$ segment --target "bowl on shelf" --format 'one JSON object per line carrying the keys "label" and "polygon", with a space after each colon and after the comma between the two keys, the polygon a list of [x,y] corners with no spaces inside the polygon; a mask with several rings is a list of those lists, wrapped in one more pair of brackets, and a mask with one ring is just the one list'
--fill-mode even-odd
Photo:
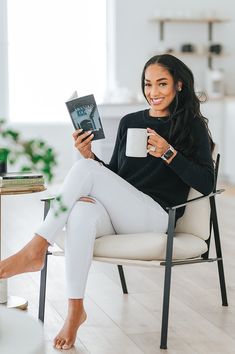
{"label": "bowl on shelf", "polygon": [[209,52],[212,54],[214,54],[218,55],[222,53],[222,50],[223,48],[221,44],[211,44],[209,47]]}
{"label": "bowl on shelf", "polygon": [[194,45],[190,43],[185,43],[187,44],[182,44],[181,47],[181,52],[186,53],[192,53],[196,50],[195,49]]}

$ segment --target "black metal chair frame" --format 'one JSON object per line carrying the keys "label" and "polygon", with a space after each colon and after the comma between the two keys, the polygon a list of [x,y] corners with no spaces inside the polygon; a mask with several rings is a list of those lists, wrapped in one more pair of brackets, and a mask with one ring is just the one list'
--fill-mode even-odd
{"label": "black metal chair frame", "polygon": [[[171,272],[173,266],[193,264],[209,262],[217,262],[219,276],[220,288],[222,300],[222,306],[228,306],[227,296],[224,272],[220,236],[215,199],[215,196],[222,193],[224,189],[217,190],[215,189],[209,196],[202,196],[186,201],[185,203],[168,208],[169,212],[168,227],[167,235],[166,256],[165,261],[160,262],[160,265],[165,267],[164,287],[163,294],[163,304],[162,317],[161,334],[160,349],[167,349],[168,326],[171,282]],[[210,234],[207,241],[208,247],[208,251],[202,255],[202,258],[185,260],[179,261],[172,260],[175,223],[176,210],[186,206],[191,203],[199,202],[209,197],[210,205]],[[48,255],[53,254],[48,251],[46,255],[44,267],[41,272],[40,284],[39,307],[38,319],[44,322],[45,307],[46,287],[47,269]],[[128,292],[125,277],[122,265],[118,265],[118,269],[122,288],[124,294],[128,294]],[[210,258],[209,255],[210,242],[212,231],[213,230],[216,254],[216,258]],[[50,208],[50,201],[55,198],[46,198],[41,200],[44,201],[44,218],[45,218]],[[217,182],[217,178],[220,156],[218,153],[215,168],[216,180]]]}

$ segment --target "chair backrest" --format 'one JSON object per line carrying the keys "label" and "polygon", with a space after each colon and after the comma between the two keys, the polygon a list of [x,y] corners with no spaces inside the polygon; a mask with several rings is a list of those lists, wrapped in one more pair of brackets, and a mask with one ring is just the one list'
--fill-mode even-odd
{"label": "chair backrest", "polygon": [[[182,218],[177,221],[176,230],[175,228],[176,233],[190,233],[206,241],[210,236],[210,202],[208,198],[188,205],[186,206],[185,212]],[[218,149],[216,145],[213,152],[213,158],[216,162],[215,163],[215,186],[216,186],[220,155],[217,153]],[[188,196],[188,200],[195,198],[201,195],[200,193],[195,190],[196,189],[191,188]]]}
{"label": "chair backrest", "polygon": [[[192,203],[188,205],[185,209],[184,215],[177,221],[175,232],[178,233],[185,233],[192,234],[204,240],[208,239],[210,235],[210,204],[208,199],[204,199],[199,202]],[[197,192],[195,189],[191,188],[188,196],[188,200],[201,196],[201,193]]]}

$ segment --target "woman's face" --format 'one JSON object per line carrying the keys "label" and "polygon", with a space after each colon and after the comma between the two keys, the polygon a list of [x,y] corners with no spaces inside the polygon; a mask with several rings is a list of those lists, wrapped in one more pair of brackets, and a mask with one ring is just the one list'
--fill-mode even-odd
{"label": "woman's face", "polygon": [[[150,111],[150,115],[154,117],[163,117],[169,115],[169,106],[172,102],[176,94],[176,90],[173,78],[167,69],[158,64],[151,64],[146,68],[145,73],[144,91],[146,96],[147,100],[151,107]],[[178,86],[181,87],[181,83],[178,83]]]}

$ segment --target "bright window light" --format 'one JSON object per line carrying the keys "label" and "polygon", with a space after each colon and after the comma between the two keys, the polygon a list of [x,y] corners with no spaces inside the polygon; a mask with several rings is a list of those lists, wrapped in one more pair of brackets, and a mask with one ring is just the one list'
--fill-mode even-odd
{"label": "bright window light", "polygon": [[94,93],[97,103],[101,101],[105,90],[106,82],[106,0],[8,0],[9,69],[9,83],[10,121],[39,122],[65,121],[70,119],[64,102],[72,95],[73,91],[77,90],[79,96]]}

